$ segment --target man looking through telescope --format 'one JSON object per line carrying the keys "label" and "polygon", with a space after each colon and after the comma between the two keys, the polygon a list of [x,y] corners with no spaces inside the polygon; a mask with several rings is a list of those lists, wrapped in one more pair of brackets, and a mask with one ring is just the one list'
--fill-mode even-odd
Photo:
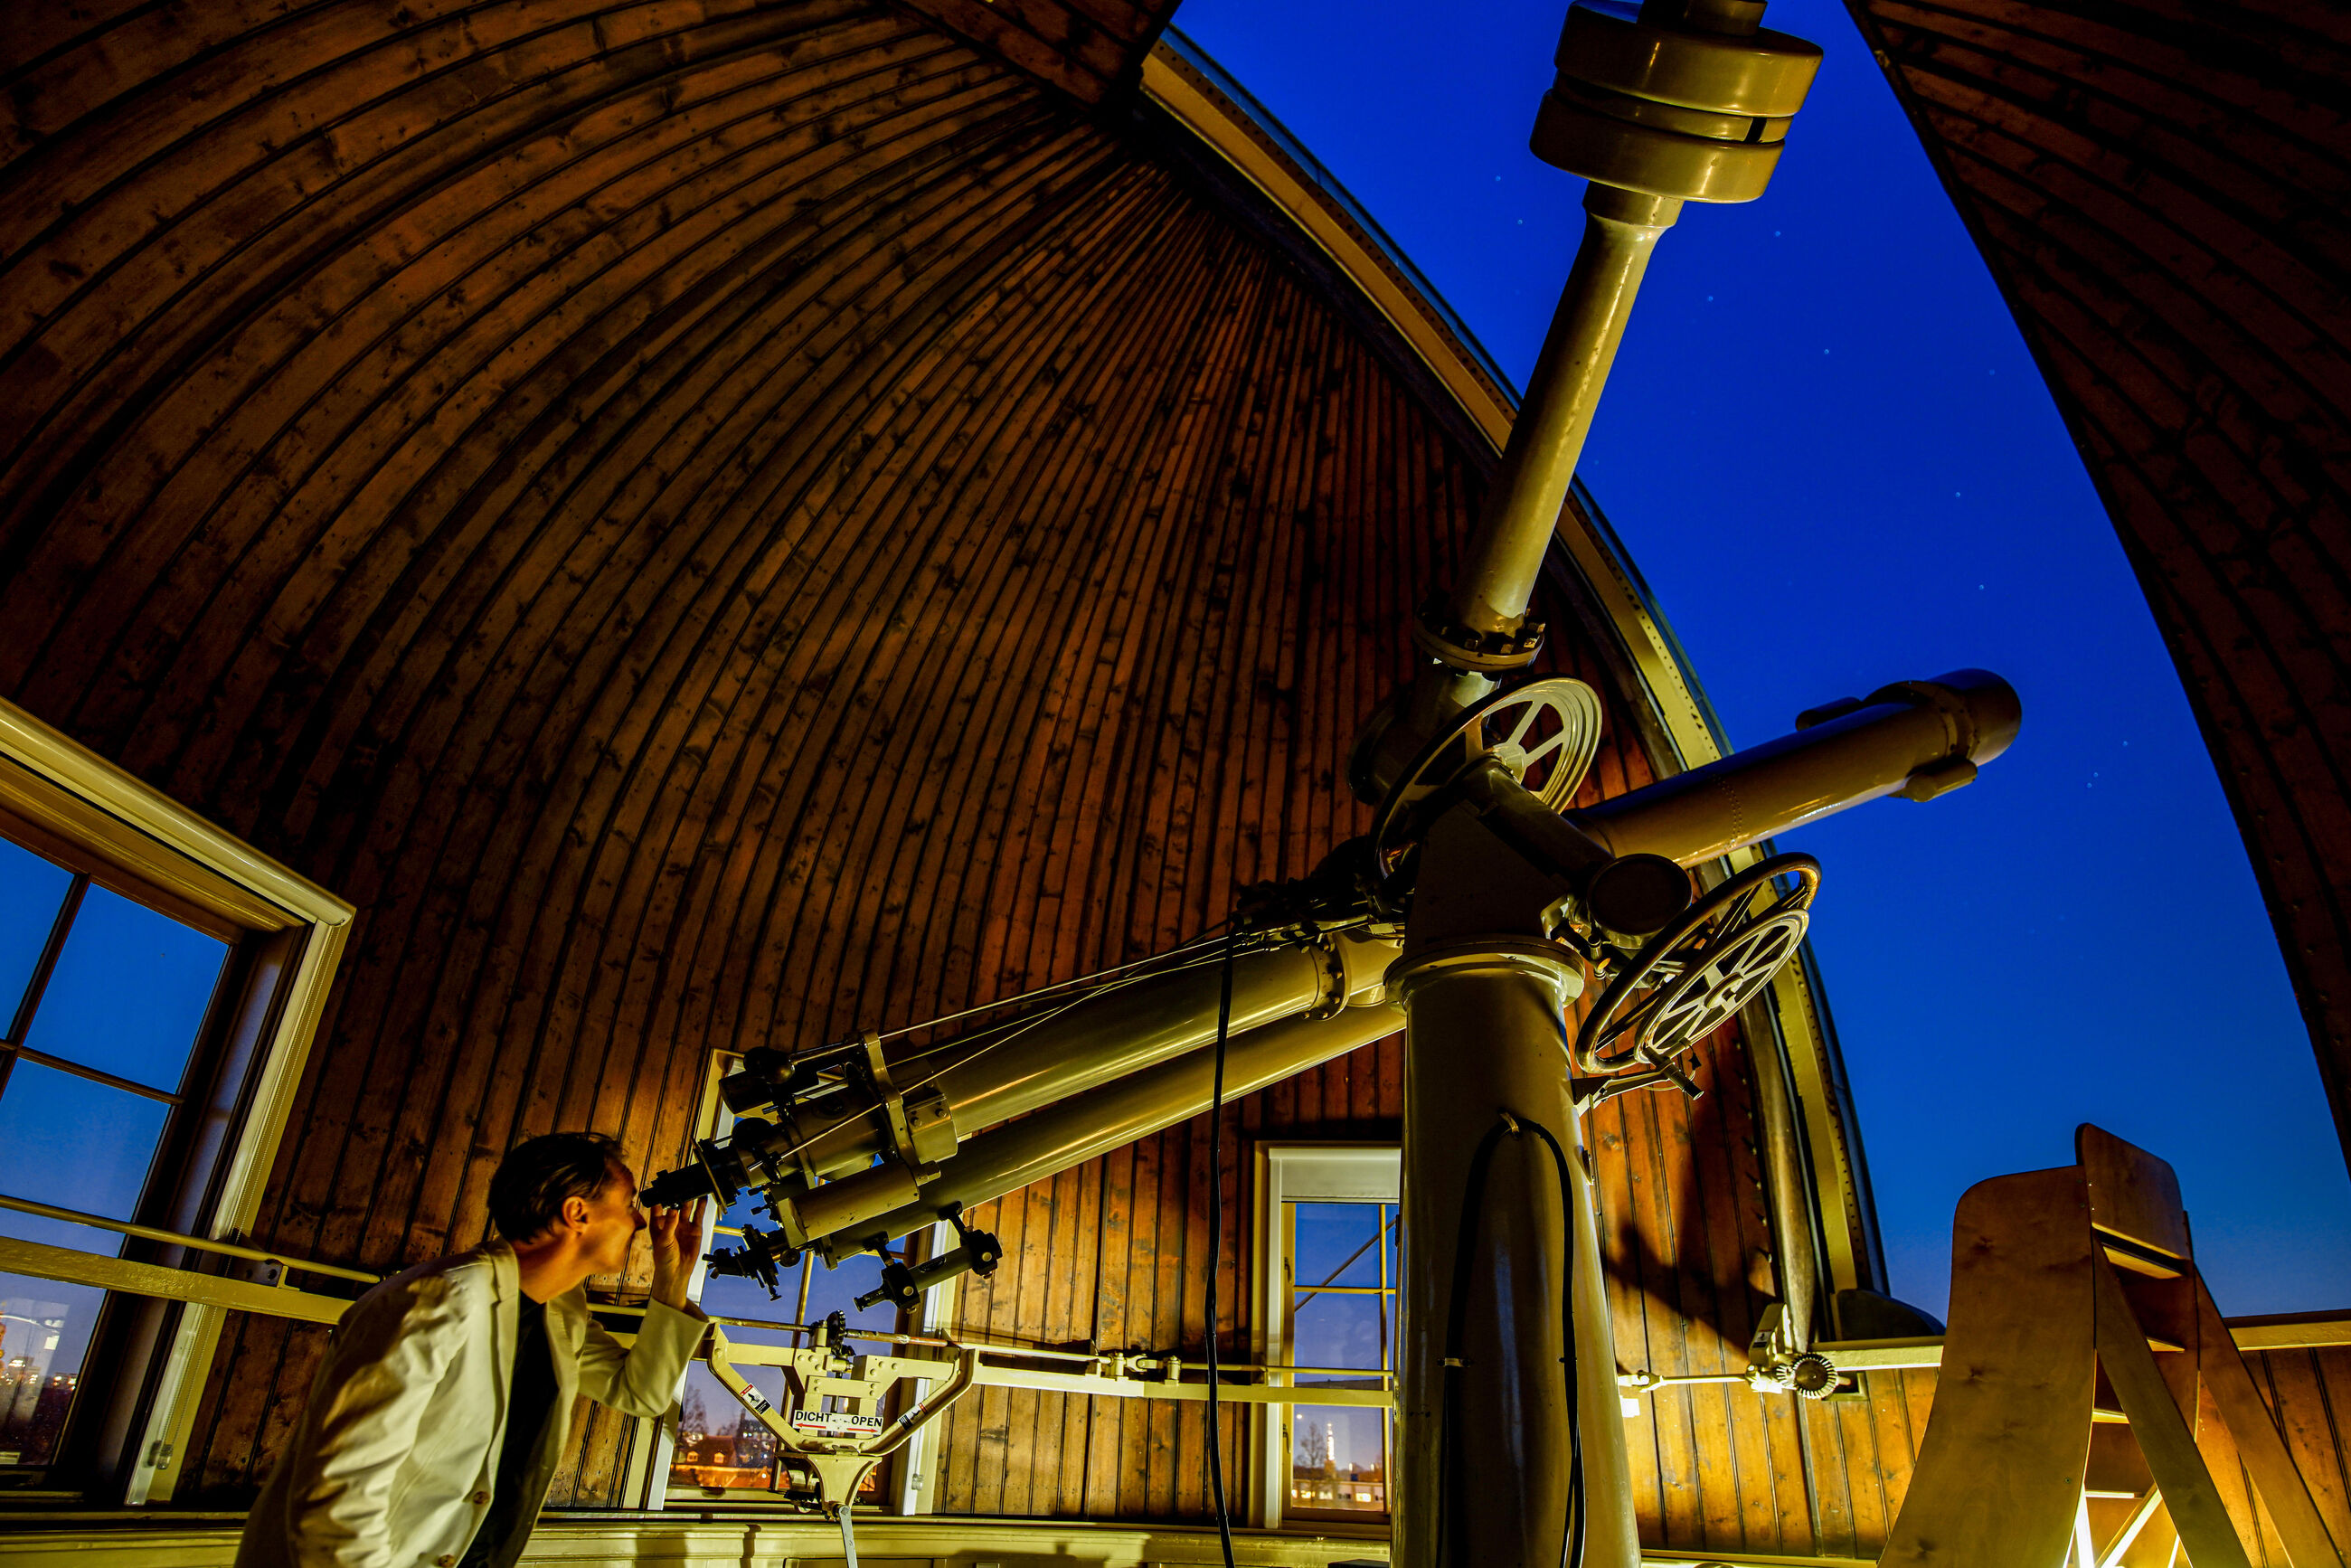
{"label": "man looking through telescope", "polygon": [[[490,1182],[490,1212],[500,1240],[410,1270],[371,1290],[340,1321],[290,1447],[251,1511],[235,1560],[236,1568],[385,1568],[392,1563],[456,1568],[509,1568],[523,1551],[565,1444],[578,1393],[628,1415],[655,1419],[670,1408],[706,1321],[684,1294],[702,1241],[702,1202],[646,1213],[637,1206],[637,1183],[609,1137],[573,1132],[529,1139],[507,1154]],[[585,1281],[624,1271],[638,1232],[651,1228],[652,1296],[633,1346],[624,1350],[588,1312]]]}

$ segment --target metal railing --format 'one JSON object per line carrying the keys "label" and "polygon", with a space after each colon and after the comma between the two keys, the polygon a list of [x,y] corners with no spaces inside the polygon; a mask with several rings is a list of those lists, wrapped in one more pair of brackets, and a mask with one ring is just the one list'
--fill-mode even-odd
{"label": "metal railing", "polygon": [[[0,1236],[0,1270],[235,1311],[331,1324],[350,1304],[350,1298],[302,1290],[283,1282],[287,1274],[301,1271],[373,1286],[383,1278],[374,1273],[1,1194],[0,1208],[275,1267],[277,1279],[258,1282]],[[1186,1381],[1186,1374],[1206,1369],[1174,1354],[1078,1351],[853,1328],[844,1337],[873,1343],[971,1351],[1000,1360],[1073,1364],[1071,1372],[1044,1372],[1001,1366],[984,1366],[978,1381],[995,1385],[1131,1397],[1205,1398],[1207,1381]],[[1220,1396],[1257,1402],[1296,1403],[1300,1393],[1312,1390],[1314,1404],[1389,1404],[1392,1375],[1370,1369],[1271,1364],[1222,1364],[1221,1372],[1275,1377],[1337,1377],[1377,1383],[1375,1389],[1276,1383],[1219,1386]],[[712,1323],[726,1328],[813,1336],[819,1325],[705,1312]],[[590,1300],[590,1310],[604,1315],[643,1316],[644,1301]],[[737,1342],[729,1347],[735,1361],[762,1365],[767,1347]]]}
{"label": "metal railing", "polygon": [[344,1279],[371,1285],[381,1282],[381,1275],[338,1266],[313,1262],[282,1253],[104,1217],[47,1203],[0,1194],[0,1208],[110,1231],[131,1237],[247,1260],[275,1264],[283,1271],[297,1271]]}

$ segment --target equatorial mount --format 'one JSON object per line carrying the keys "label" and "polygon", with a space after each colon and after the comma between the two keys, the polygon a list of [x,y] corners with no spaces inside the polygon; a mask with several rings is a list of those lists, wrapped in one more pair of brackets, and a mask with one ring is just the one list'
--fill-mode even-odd
{"label": "equatorial mount", "polygon": [[1595,756],[1602,730],[1602,708],[1596,693],[1586,683],[1568,677],[1547,677],[1496,693],[1458,713],[1448,727],[1405,765],[1379,804],[1373,837],[1374,850],[1384,873],[1396,870],[1427,824],[1430,805],[1478,764],[1490,758],[1553,812],[1563,809],[1581,785]]}
{"label": "equatorial mount", "polygon": [[1695,1098],[1701,1092],[1678,1063],[1683,1055],[1756,997],[1796,954],[1807,929],[1810,905],[1821,882],[1819,863],[1807,854],[1772,857],[1728,879],[1619,966],[1578,1033],[1573,1050],[1574,1065],[1585,1073],[1613,1074],[1595,1098],[1671,1082]]}

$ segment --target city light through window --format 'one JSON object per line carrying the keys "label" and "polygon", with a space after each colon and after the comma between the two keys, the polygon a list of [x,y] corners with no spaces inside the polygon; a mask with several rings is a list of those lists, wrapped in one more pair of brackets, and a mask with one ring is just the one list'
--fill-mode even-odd
{"label": "city light through window", "polygon": [[[765,1490],[776,1483],[777,1444],[767,1427],[698,1361],[690,1366],[682,1401],[678,1438],[672,1460],[671,1485],[682,1488]],[[725,1317],[815,1323],[840,1311],[851,1326],[880,1333],[898,1333],[901,1315],[894,1304],[884,1301],[860,1312],[853,1298],[874,1289],[881,1279],[882,1260],[867,1253],[829,1269],[816,1257],[807,1257],[780,1276],[781,1298],[772,1300],[757,1281],[716,1275],[706,1278],[698,1300],[705,1312]],[[746,1365],[737,1370],[778,1409],[786,1407],[782,1369]],[[775,1222],[752,1198],[741,1198],[716,1222],[723,1228],[737,1228],[747,1220],[772,1232]],[[784,1332],[730,1326],[726,1332],[737,1343],[789,1345],[805,1337]],[[861,1494],[877,1497],[882,1478],[877,1470]],[[710,1239],[718,1247],[734,1247],[737,1239],[720,1232]],[[872,1342],[852,1342],[853,1349],[872,1353],[888,1348]]]}
{"label": "city light through window", "polygon": [[[1355,1202],[1286,1202],[1285,1223],[1293,1242],[1289,1333],[1293,1364],[1322,1370],[1297,1375],[1298,1385],[1370,1389],[1384,1386],[1379,1374],[1393,1371],[1401,1244],[1400,1213],[1394,1204]],[[1287,1512],[1295,1514],[1334,1513],[1384,1516],[1388,1512],[1388,1460],[1393,1437],[1391,1413],[1384,1408],[1356,1406],[1317,1406],[1301,1403],[1291,1409],[1291,1467]]]}
{"label": "city light through window", "polygon": [[[7,840],[0,840],[0,1194],[121,1220],[134,1218],[183,1097],[195,1048],[228,954],[228,944],[58,866]],[[0,1479],[49,1465],[74,1401],[105,1292],[93,1288],[0,1272]],[[120,1255],[124,1239],[115,1232],[0,1209],[0,1236],[105,1255]]]}

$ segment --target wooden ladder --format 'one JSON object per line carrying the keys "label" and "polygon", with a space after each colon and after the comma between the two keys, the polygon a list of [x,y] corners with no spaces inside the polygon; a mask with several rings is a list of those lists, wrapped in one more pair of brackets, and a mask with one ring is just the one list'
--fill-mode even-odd
{"label": "wooden ladder", "polygon": [[2076,1166],[1999,1177],[1970,1187],[1956,1211],[1950,1317],[1933,1406],[1908,1492],[1879,1561],[1880,1568],[2249,1568],[2262,1538],[2251,1499],[2224,1497],[2207,1463],[2207,1448],[2241,1459],[2294,1568],[2346,1568],[2345,1560],[2197,1271],[2176,1177],[2168,1164],[2093,1125],[2078,1129]]}

